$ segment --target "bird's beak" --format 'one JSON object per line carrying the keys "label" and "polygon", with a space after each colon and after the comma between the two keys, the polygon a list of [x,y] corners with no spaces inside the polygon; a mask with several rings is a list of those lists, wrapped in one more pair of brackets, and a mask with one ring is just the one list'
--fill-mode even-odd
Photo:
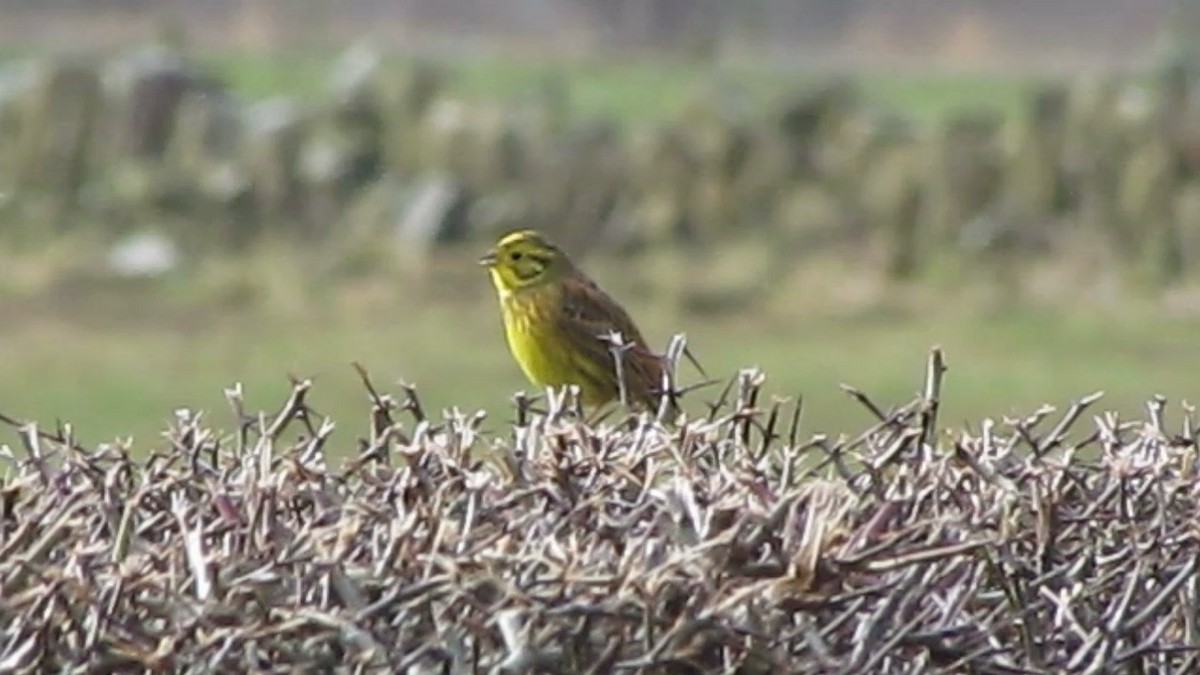
{"label": "bird's beak", "polygon": [[484,256],[479,259],[478,264],[482,266],[489,267],[494,266],[498,259],[496,251],[494,249],[487,252]]}

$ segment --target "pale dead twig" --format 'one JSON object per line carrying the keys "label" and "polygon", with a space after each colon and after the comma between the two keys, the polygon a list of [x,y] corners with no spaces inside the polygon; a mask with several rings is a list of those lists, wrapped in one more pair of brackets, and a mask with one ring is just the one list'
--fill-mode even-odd
{"label": "pale dead twig", "polygon": [[[518,394],[513,429],[490,436],[479,430],[483,417],[454,411],[431,420],[409,384],[394,399],[358,367],[370,409],[360,436],[318,419],[306,402],[312,381],[295,378],[288,399],[273,413],[249,413],[240,386],[225,391],[236,427],[226,435],[196,411],[182,410],[144,460],[116,446],[80,448],[68,424],[51,433],[4,416],[25,451],[0,453],[8,465],[0,495],[0,668],[55,671],[91,668],[238,671],[259,668],[502,672],[680,668],[802,673],[895,671],[1066,672],[1117,663],[1132,669],[1182,671],[1196,662],[1198,597],[1194,425],[1189,408],[1172,431],[1165,401],[1152,401],[1145,424],[1101,414],[1084,430],[1083,414],[1099,397],[1082,397],[1047,431],[1050,405],[1024,417],[944,434],[936,422],[945,393],[940,350],[933,352],[917,399],[888,407],[847,386],[878,423],[856,435],[799,437],[800,404],[764,398],[764,373],[747,368],[708,404],[708,416],[673,427],[647,417],[616,428],[583,420],[569,391],[550,392],[540,407]],[[675,366],[687,349],[682,337],[667,350]]]}

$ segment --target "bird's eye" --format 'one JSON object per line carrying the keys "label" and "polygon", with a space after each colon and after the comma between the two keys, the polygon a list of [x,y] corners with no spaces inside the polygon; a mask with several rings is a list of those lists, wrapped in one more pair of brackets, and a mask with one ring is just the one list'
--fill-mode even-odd
{"label": "bird's eye", "polygon": [[520,252],[513,252],[511,255],[511,259],[514,261],[518,260],[522,258],[522,253]]}

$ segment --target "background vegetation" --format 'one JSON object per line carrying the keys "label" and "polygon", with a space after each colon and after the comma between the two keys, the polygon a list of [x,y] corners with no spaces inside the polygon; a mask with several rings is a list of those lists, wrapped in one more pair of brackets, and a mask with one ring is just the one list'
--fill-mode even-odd
{"label": "background vegetation", "polygon": [[[808,428],[837,433],[865,422],[836,386],[847,381],[894,402],[910,398],[913,359],[934,344],[944,345],[955,377],[946,420],[1026,411],[1103,388],[1108,406],[1134,414],[1150,394],[1192,397],[1200,207],[1190,72],[1182,63],[1136,73],[1071,76],[865,71],[847,75],[715,60],[696,53],[547,59],[525,56],[413,58],[367,42],[349,49],[214,51],[171,41],[165,50],[110,48],[83,59],[9,48],[0,89],[0,321],[0,412],[44,422],[69,418],[87,441],[133,433],[145,445],[176,406],[199,406],[221,416],[220,387],[243,381],[250,396],[271,400],[289,386],[281,373],[316,376],[323,384],[312,405],[343,420],[362,404],[351,361],[366,363],[378,376],[417,382],[431,405],[499,409],[525,383],[505,350],[489,285],[473,261],[499,231],[528,223],[549,230],[631,309],[658,344],[684,331],[711,374],[725,378],[744,365],[766,369],[770,394],[805,397]],[[157,128],[138,113],[165,101],[170,126]]]}

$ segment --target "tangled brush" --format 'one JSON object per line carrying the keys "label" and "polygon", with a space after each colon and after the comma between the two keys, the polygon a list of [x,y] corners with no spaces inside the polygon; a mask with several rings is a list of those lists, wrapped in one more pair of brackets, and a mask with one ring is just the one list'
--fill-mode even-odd
{"label": "tangled brush", "polygon": [[759,402],[763,374],[743,370],[703,416],[668,425],[648,414],[589,425],[560,397],[516,400],[514,422],[500,434],[484,431],[484,414],[427,416],[411,386],[396,397],[380,392],[363,372],[371,424],[354,445],[305,403],[312,383],[300,380],[275,414],[247,414],[239,387],[225,392],[237,422],[227,435],[209,428],[202,414],[179,410],[158,450],[135,458],[121,445],[81,448],[66,428],[51,432],[21,424],[0,493],[0,672],[261,672],[754,673],[1195,671],[1200,640],[1195,423],[1189,408],[1177,433],[1164,427],[1164,400],[1152,400],[1147,419],[1129,422],[1108,413],[1080,422],[1099,396],[1084,397],[1058,418],[1049,407],[1020,419],[981,422],[978,432],[938,430],[937,417],[944,367],[935,349],[920,397],[887,411],[856,390],[849,390],[878,420],[858,437],[799,439],[800,402]]}

